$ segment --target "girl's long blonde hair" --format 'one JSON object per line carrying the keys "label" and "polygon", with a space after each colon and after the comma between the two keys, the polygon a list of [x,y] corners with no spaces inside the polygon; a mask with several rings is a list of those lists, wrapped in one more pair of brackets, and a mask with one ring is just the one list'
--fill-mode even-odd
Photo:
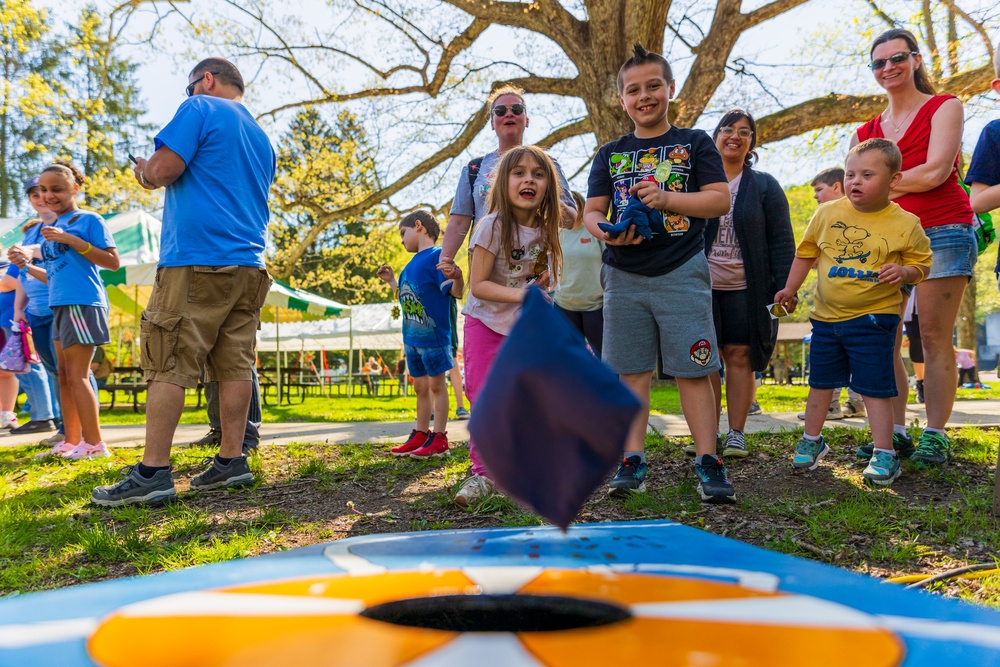
{"label": "girl's long blonde hair", "polygon": [[513,206],[509,196],[508,185],[511,172],[525,157],[529,157],[537,163],[545,173],[546,188],[536,213],[544,253],[549,253],[551,258],[550,284],[554,284],[561,272],[562,254],[559,233],[561,213],[561,187],[554,162],[542,149],[534,146],[519,146],[507,151],[500,159],[489,194],[488,213],[496,213],[501,222],[500,227],[501,239],[498,257],[503,261],[508,261],[513,248],[520,246],[519,236]]}

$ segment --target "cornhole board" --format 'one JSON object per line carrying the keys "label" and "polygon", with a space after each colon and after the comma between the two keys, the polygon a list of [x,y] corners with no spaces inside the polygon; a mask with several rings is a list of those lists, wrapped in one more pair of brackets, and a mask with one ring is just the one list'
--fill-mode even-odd
{"label": "cornhole board", "polygon": [[1000,613],[797,558],[771,552],[667,521],[573,525],[566,535],[553,528],[460,530],[364,536],[255,558],[9,598],[0,601],[0,665],[120,666],[203,665],[340,665],[432,667],[442,665],[509,666],[602,666],[611,664],[854,667],[1000,665]]}

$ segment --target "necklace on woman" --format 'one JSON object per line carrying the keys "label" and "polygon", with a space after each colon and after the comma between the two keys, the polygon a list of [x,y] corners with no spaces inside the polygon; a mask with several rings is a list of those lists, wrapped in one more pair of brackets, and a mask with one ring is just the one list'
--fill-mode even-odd
{"label": "necklace on woman", "polygon": [[896,134],[900,133],[900,128],[906,123],[919,105],[919,103],[913,107],[903,120],[898,124],[895,123],[894,120],[889,121],[893,127]]}

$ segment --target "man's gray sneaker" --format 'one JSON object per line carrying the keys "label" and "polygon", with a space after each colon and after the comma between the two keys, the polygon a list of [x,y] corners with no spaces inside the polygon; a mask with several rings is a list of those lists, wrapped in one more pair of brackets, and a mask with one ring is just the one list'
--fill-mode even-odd
{"label": "man's gray sneaker", "polygon": [[138,465],[124,466],[120,471],[124,478],[116,484],[96,487],[92,492],[92,504],[104,507],[117,507],[125,505],[143,505],[152,506],[161,505],[176,498],[176,494],[171,473],[172,469],[156,471],[152,478],[144,478],[138,471]]}
{"label": "man's gray sneaker", "polygon": [[727,457],[746,458],[749,454],[747,444],[743,432],[734,429],[730,429],[725,438],[722,456]]}
{"label": "man's gray sneaker", "polygon": [[254,476],[250,469],[245,455],[230,461],[228,465],[221,464],[217,457],[206,458],[205,462],[210,464],[207,470],[198,475],[191,480],[190,486],[192,490],[202,491],[228,487],[250,486],[254,481]]}

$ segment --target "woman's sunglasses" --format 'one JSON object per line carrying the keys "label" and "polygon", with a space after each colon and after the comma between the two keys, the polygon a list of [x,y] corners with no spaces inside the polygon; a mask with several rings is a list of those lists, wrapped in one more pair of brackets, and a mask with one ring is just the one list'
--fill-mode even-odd
{"label": "woman's sunglasses", "polygon": [[906,61],[912,56],[918,55],[918,52],[899,52],[887,58],[875,59],[868,64],[868,68],[874,71],[879,71],[889,62],[898,65]]}
{"label": "woman's sunglasses", "polygon": [[[525,113],[525,105],[518,103],[510,105],[509,109],[515,116],[519,116]],[[509,108],[505,105],[500,104],[493,107],[493,113],[498,117],[505,116]]]}

